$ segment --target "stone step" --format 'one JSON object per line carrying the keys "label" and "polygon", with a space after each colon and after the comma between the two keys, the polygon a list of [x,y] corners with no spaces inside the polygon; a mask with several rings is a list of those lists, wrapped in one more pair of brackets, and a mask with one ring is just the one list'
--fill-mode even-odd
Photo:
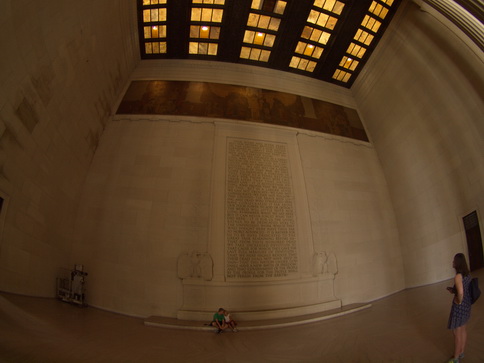
{"label": "stone step", "polygon": [[[230,309],[230,311],[235,311],[237,315],[233,317],[237,322],[248,321],[254,321],[280,319],[293,317],[297,317],[312,314],[316,314],[332,310],[342,308],[341,300],[328,300],[315,304],[280,308],[264,309],[254,309],[246,310]],[[205,311],[197,310],[179,310],[177,314],[177,319],[183,320],[203,321],[201,322],[211,321],[214,313],[212,310]]]}
{"label": "stone step", "polygon": [[[265,320],[255,320],[238,322],[237,330],[242,331],[281,328],[317,322],[342,316],[364,310],[369,308],[373,305],[369,304],[350,304],[337,309],[330,310],[314,314],[303,315],[296,317],[285,318]],[[209,321],[205,322],[190,320],[182,320],[174,318],[161,317],[157,316],[152,316],[143,321],[146,326],[192,330],[207,331],[215,332],[215,328],[208,325]],[[237,321],[235,312],[232,317]]]}

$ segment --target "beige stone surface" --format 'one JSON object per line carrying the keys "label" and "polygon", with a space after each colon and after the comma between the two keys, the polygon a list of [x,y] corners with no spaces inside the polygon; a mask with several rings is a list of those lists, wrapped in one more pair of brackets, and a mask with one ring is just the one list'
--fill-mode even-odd
{"label": "beige stone surface", "polygon": [[76,229],[81,242],[72,249],[76,260],[82,260],[91,276],[89,286],[91,304],[111,310],[137,315],[174,315],[182,302],[182,286],[177,271],[178,258],[183,253],[193,251],[206,252],[209,232],[211,163],[213,151],[214,127],[213,123],[146,120],[142,118],[134,121],[120,119],[109,123],[91,166],[82,197]]}
{"label": "beige stone surface", "polygon": [[[182,253],[209,253],[213,261],[213,281],[225,282],[222,220],[224,207],[219,163],[225,156],[220,150],[220,126],[239,132],[243,123],[179,117],[112,117],[130,79],[191,80],[243,85],[293,93],[358,109],[372,143],[291,129],[253,125],[243,133],[251,139],[288,142],[291,152],[295,192],[301,279],[314,274],[312,260],[314,253],[335,253],[338,268],[334,280],[334,296],[345,304],[371,301],[403,289],[446,279],[454,273],[449,263],[454,253],[467,250],[461,217],[477,209],[481,226],[484,200],[484,87],[483,56],[461,33],[426,8],[422,11],[415,2],[405,1],[352,90],[296,75],[247,65],[186,60],[140,61],[137,43],[136,5],[135,1],[0,1],[0,195],[7,201],[0,216],[0,290],[36,296],[53,296],[57,269],[78,263],[86,266],[88,303],[105,309],[137,316],[157,315],[174,317],[183,305],[183,285],[176,267]],[[201,279],[211,281],[206,271]]]}
{"label": "beige stone surface", "polygon": [[[194,118],[118,115],[107,127],[93,161],[82,198],[76,230],[82,242],[74,247],[73,255],[84,263],[91,276],[89,283],[90,304],[110,310],[141,316],[177,316],[179,310],[210,311],[221,305],[230,310],[269,310],[301,306],[339,300],[345,304],[372,300],[403,289],[403,269],[393,213],[384,177],[372,146],[366,143],[274,126],[255,126],[249,123]],[[225,269],[225,234],[226,146],[228,137],[288,144],[295,202],[299,267],[297,274],[272,284],[270,279],[240,281],[239,285],[227,281]],[[179,271],[179,259],[182,254],[193,255],[192,251],[209,254],[213,260],[213,281],[207,281],[191,272]],[[315,252],[327,252],[331,258],[322,274],[335,273],[328,283],[321,284],[320,277],[313,277],[313,256]],[[179,273],[186,277],[182,284]]]}
{"label": "beige stone surface", "polygon": [[370,144],[325,136],[326,135],[311,136],[300,133],[298,137],[310,211],[310,219],[315,251],[333,251],[338,258],[338,273],[335,280],[335,295],[343,300],[343,304],[372,300],[404,288],[403,267],[396,223],[385,179],[376,152]]}
{"label": "beige stone surface", "polygon": [[69,267],[72,242],[78,242],[73,229],[81,190],[93,156],[119,93],[139,60],[136,30],[135,2],[130,1],[0,1],[0,131],[0,191],[9,200],[0,245],[0,290],[43,296],[53,296],[57,271],[61,267]]}
{"label": "beige stone surface", "polygon": [[[363,363],[386,362],[447,362],[453,353],[453,335],[446,327],[452,297],[445,289],[452,281],[446,281],[438,284],[403,291],[373,303],[371,307],[336,318],[298,325],[281,326],[288,319],[276,319],[268,321],[239,321],[239,332],[235,333],[226,330],[223,334],[215,334],[202,324],[187,323],[192,330],[186,330],[183,322],[178,323],[178,329],[147,326],[142,323],[161,321],[156,319],[144,320],[115,314],[90,307],[83,309],[54,300],[4,294],[0,294],[0,354],[4,360],[11,362],[50,361],[66,361],[89,362],[97,361],[116,362],[136,361],[151,362],[163,361],[176,362],[323,362],[359,362]],[[484,332],[481,325],[484,315],[484,305],[479,301],[472,307],[472,315],[467,327],[468,338],[463,361],[467,363],[482,363],[484,359]],[[484,279],[484,272],[482,268],[474,275]]]}
{"label": "beige stone surface", "polygon": [[483,53],[470,46],[464,35],[442,18],[421,9],[413,2],[403,3],[393,24],[389,28],[365,69],[352,89],[362,118],[379,157],[387,181],[396,218],[405,269],[406,286],[410,287],[442,280],[452,275],[452,267],[446,263],[456,252],[468,251],[462,217],[475,210],[479,213],[482,232],[482,212],[484,208],[484,88]]}

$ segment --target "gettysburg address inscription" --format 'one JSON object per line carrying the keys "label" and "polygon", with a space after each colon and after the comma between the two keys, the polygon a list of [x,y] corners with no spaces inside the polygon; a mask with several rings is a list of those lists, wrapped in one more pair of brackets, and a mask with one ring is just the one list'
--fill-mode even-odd
{"label": "gettysburg address inscription", "polygon": [[226,222],[226,266],[228,279],[261,279],[283,278],[298,271],[298,261],[296,240],[294,198],[290,173],[287,144],[244,139],[227,138]]}

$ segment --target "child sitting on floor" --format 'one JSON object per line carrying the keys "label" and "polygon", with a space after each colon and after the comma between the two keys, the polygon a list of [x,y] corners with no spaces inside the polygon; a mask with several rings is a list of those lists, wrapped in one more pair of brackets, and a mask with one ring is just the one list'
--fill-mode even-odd
{"label": "child sitting on floor", "polygon": [[229,326],[234,332],[237,332],[237,328],[236,327],[237,323],[232,319],[230,314],[225,310],[224,309],[225,323],[225,324]]}
{"label": "child sitting on floor", "polygon": [[223,308],[219,308],[219,310],[214,314],[212,322],[209,324],[217,328],[217,333],[219,333],[223,332],[223,330],[227,328],[227,325],[225,321],[224,309]]}

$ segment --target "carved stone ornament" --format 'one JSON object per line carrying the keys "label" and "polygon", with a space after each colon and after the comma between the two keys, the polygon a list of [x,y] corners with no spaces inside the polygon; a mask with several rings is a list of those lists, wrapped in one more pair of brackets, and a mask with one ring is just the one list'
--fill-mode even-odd
{"label": "carved stone ornament", "polygon": [[208,281],[212,280],[213,276],[213,261],[209,253],[201,253],[196,251],[192,251],[183,253],[179,256],[177,266],[178,277],[181,279],[186,279],[190,278],[201,279]]}
{"label": "carved stone ornament", "polygon": [[332,252],[328,254],[324,252],[316,252],[313,254],[312,265],[312,272],[313,276],[323,275],[328,273],[334,275],[338,272],[337,265],[336,256]]}

